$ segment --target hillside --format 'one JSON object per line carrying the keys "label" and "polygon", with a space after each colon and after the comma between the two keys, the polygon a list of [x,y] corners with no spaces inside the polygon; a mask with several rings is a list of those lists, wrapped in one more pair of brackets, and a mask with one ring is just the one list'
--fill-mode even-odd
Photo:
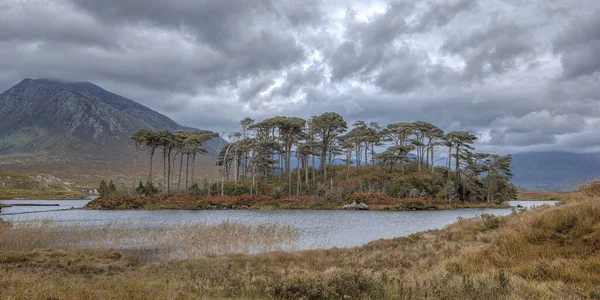
{"label": "hillside", "polygon": [[[165,116],[131,100],[109,92],[88,82],[69,83],[47,80],[25,79],[0,95],[0,155],[48,153],[55,159],[72,161],[90,158],[106,158],[123,155],[125,149],[131,148],[130,134],[141,127],[153,130],[167,129],[172,131],[192,129],[178,124]],[[209,145],[211,150],[214,154],[214,145]]]}
{"label": "hillside", "polygon": [[[129,176],[131,172],[132,155],[134,151],[130,136],[136,130],[142,128],[153,130],[167,129],[171,131],[193,129],[179,124],[164,115],[134,101],[105,90],[100,87],[88,82],[69,83],[42,79],[25,79],[0,95],[0,169],[15,171],[25,174],[46,174],[94,187],[101,178],[111,178]],[[217,145],[223,141],[219,138],[212,140],[205,144],[208,154],[198,158],[199,166],[213,165]],[[146,160],[142,154],[141,161]],[[144,172],[142,163],[140,171]]]}
{"label": "hillside", "polygon": [[600,177],[600,153],[581,153],[559,152],[532,152],[530,153],[521,153],[513,154],[512,169],[514,174],[513,183],[519,187],[524,189],[547,190],[571,190],[584,183]]}
{"label": "hillside", "polygon": [[51,175],[25,175],[13,172],[5,171],[0,170],[0,199],[24,198],[31,199],[67,198],[79,198],[87,195],[80,192],[80,187],[76,186],[70,181],[64,181]]}

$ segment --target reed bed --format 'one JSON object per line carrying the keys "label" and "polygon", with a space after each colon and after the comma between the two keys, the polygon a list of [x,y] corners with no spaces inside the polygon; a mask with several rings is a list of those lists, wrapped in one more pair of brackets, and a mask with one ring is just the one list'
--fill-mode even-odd
{"label": "reed bed", "polygon": [[48,220],[36,221],[16,222],[10,226],[4,225],[0,231],[0,250],[29,251],[39,248],[78,249],[116,249],[144,260],[188,259],[211,255],[239,253],[249,254],[282,250],[287,251],[295,250],[301,235],[298,230],[288,225],[274,224],[246,225],[242,223],[226,221],[218,224],[194,223],[186,223],[163,226],[143,226],[127,223],[118,223],[112,222],[99,226],[91,226],[78,223],[63,224]]}

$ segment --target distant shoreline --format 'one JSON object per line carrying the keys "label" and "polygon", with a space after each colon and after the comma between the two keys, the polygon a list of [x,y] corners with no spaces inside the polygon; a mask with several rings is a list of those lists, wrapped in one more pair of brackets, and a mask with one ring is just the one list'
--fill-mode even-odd
{"label": "distant shoreline", "polygon": [[[469,202],[460,201],[449,203],[423,198],[406,199],[400,198],[385,198],[381,199],[379,194],[374,194],[371,199],[365,198],[361,201],[356,201],[351,198],[342,202],[320,202],[312,200],[312,196],[306,195],[299,197],[285,197],[277,200],[267,196],[258,196],[254,198],[247,196],[220,196],[193,198],[187,195],[165,195],[149,196],[123,195],[107,198],[97,198],[86,205],[85,209],[106,210],[364,210],[387,211],[415,211],[438,210],[448,210],[470,208],[511,208],[507,203]],[[359,207],[359,203],[365,205]]]}

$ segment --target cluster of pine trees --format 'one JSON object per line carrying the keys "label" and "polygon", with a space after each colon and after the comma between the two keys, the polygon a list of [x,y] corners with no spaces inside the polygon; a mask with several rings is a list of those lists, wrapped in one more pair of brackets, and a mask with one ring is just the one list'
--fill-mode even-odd
{"label": "cluster of pine trees", "polygon": [[[156,151],[161,149],[163,161],[163,181],[162,186],[165,193],[181,192],[183,187],[186,192],[195,180],[195,164],[197,155],[208,152],[202,145],[207,141],[218,136],[218,134],[210,131],[201,130],[168,132],[168,130],[152,131],[145,129],[140,129],[132,134],[131,138],[135,144],[135,149],[133,171],[133,178],[134,188],[138,193],[147,194],[152,194],[155,189],[153,182],[153,162]],[[148,163],[149,169],[146,186],[141,183],[136,189],[136,167],[139,153],[144,148],[148,153]],[[174,185],[176,173],[176,163],[179,156],[179,168],[177,186]],[[182,183],[182,176],[185,162],[185,181]]]}
{"label": "cluster of pine trees", "polygon": [[[330,189],[342,181],[351,179],[352,173],[358,176],[387,175],[375,177],[387,182],[380,192],[386,192],[395,197],[406,197],[409,193],[398,193],[398,179],[412,174],[431,179],[426,187],[405,182],[401,190],[424,196],[437,197],[441,195],[447,200],[459,200],[501,202],[516,197],[516,189],[510,182],[512,175],[510,170],[511,156],[503,156],[474,152],[473,144],[478,138],[469,132],[457,131],[446,133],[435,125],[424,121],[395,123],[382,126],[376,122],[356,121],[349,129],[347,122],[338,113],[329,112],[307,119],[279,116],[257,122],[249,117],[240,122],[240,131],[228,135],[229,143],[219,149],[217,165],[219,169],[220,183],[209,184],[213,192],[223,194],[231,192],[226,187],[232,185],[234,191],[240,190],[251,194],[260,194],[269,186],[289,195],[317,192],[327,185]],[[166,131],[154,132],[142,129],[131,136],[136,146],[136,157],[143,146],[148,153],[149,167],[148,182],[152,183],[152,160],[157,149],[162,150],[164,167],[162,191],[168,193],[189,191],[195,183],[194,164],[196,154],[206,152],[203,143],[219,135],[209,131],[177,131],[173,133]],[[178,156],[180,165],[177,187],[173,186],[175,172],[172,167]],[[340,166],[336,161],[345,161],[345,166]],[[294,159],[298,167],[291,167]],[[185,171],[185,180],[180,179]],[[189,168],[193,171],[189,177]]]}

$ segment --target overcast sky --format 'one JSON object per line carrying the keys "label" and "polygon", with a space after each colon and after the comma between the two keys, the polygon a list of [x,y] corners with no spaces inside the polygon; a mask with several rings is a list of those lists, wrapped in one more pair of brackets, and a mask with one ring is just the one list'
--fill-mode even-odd
{"label": "overcast sky", "polygon": [[5,90],[26,77],[92,82],[162,112],[181,124],[219,131],[231,131],[242,118],[249,116],[258,120],[277,115],[310,116],[333,110],[344,116],[350,123],[358,119],[387,123],[422,120],[431,122],[446,130],[469,130],[480,136],[478,150],[505,153],[543,150],[600,151],[600,0],[431,0],[427,1],[249,0],[1,0],[0,5],[0,90]]}

